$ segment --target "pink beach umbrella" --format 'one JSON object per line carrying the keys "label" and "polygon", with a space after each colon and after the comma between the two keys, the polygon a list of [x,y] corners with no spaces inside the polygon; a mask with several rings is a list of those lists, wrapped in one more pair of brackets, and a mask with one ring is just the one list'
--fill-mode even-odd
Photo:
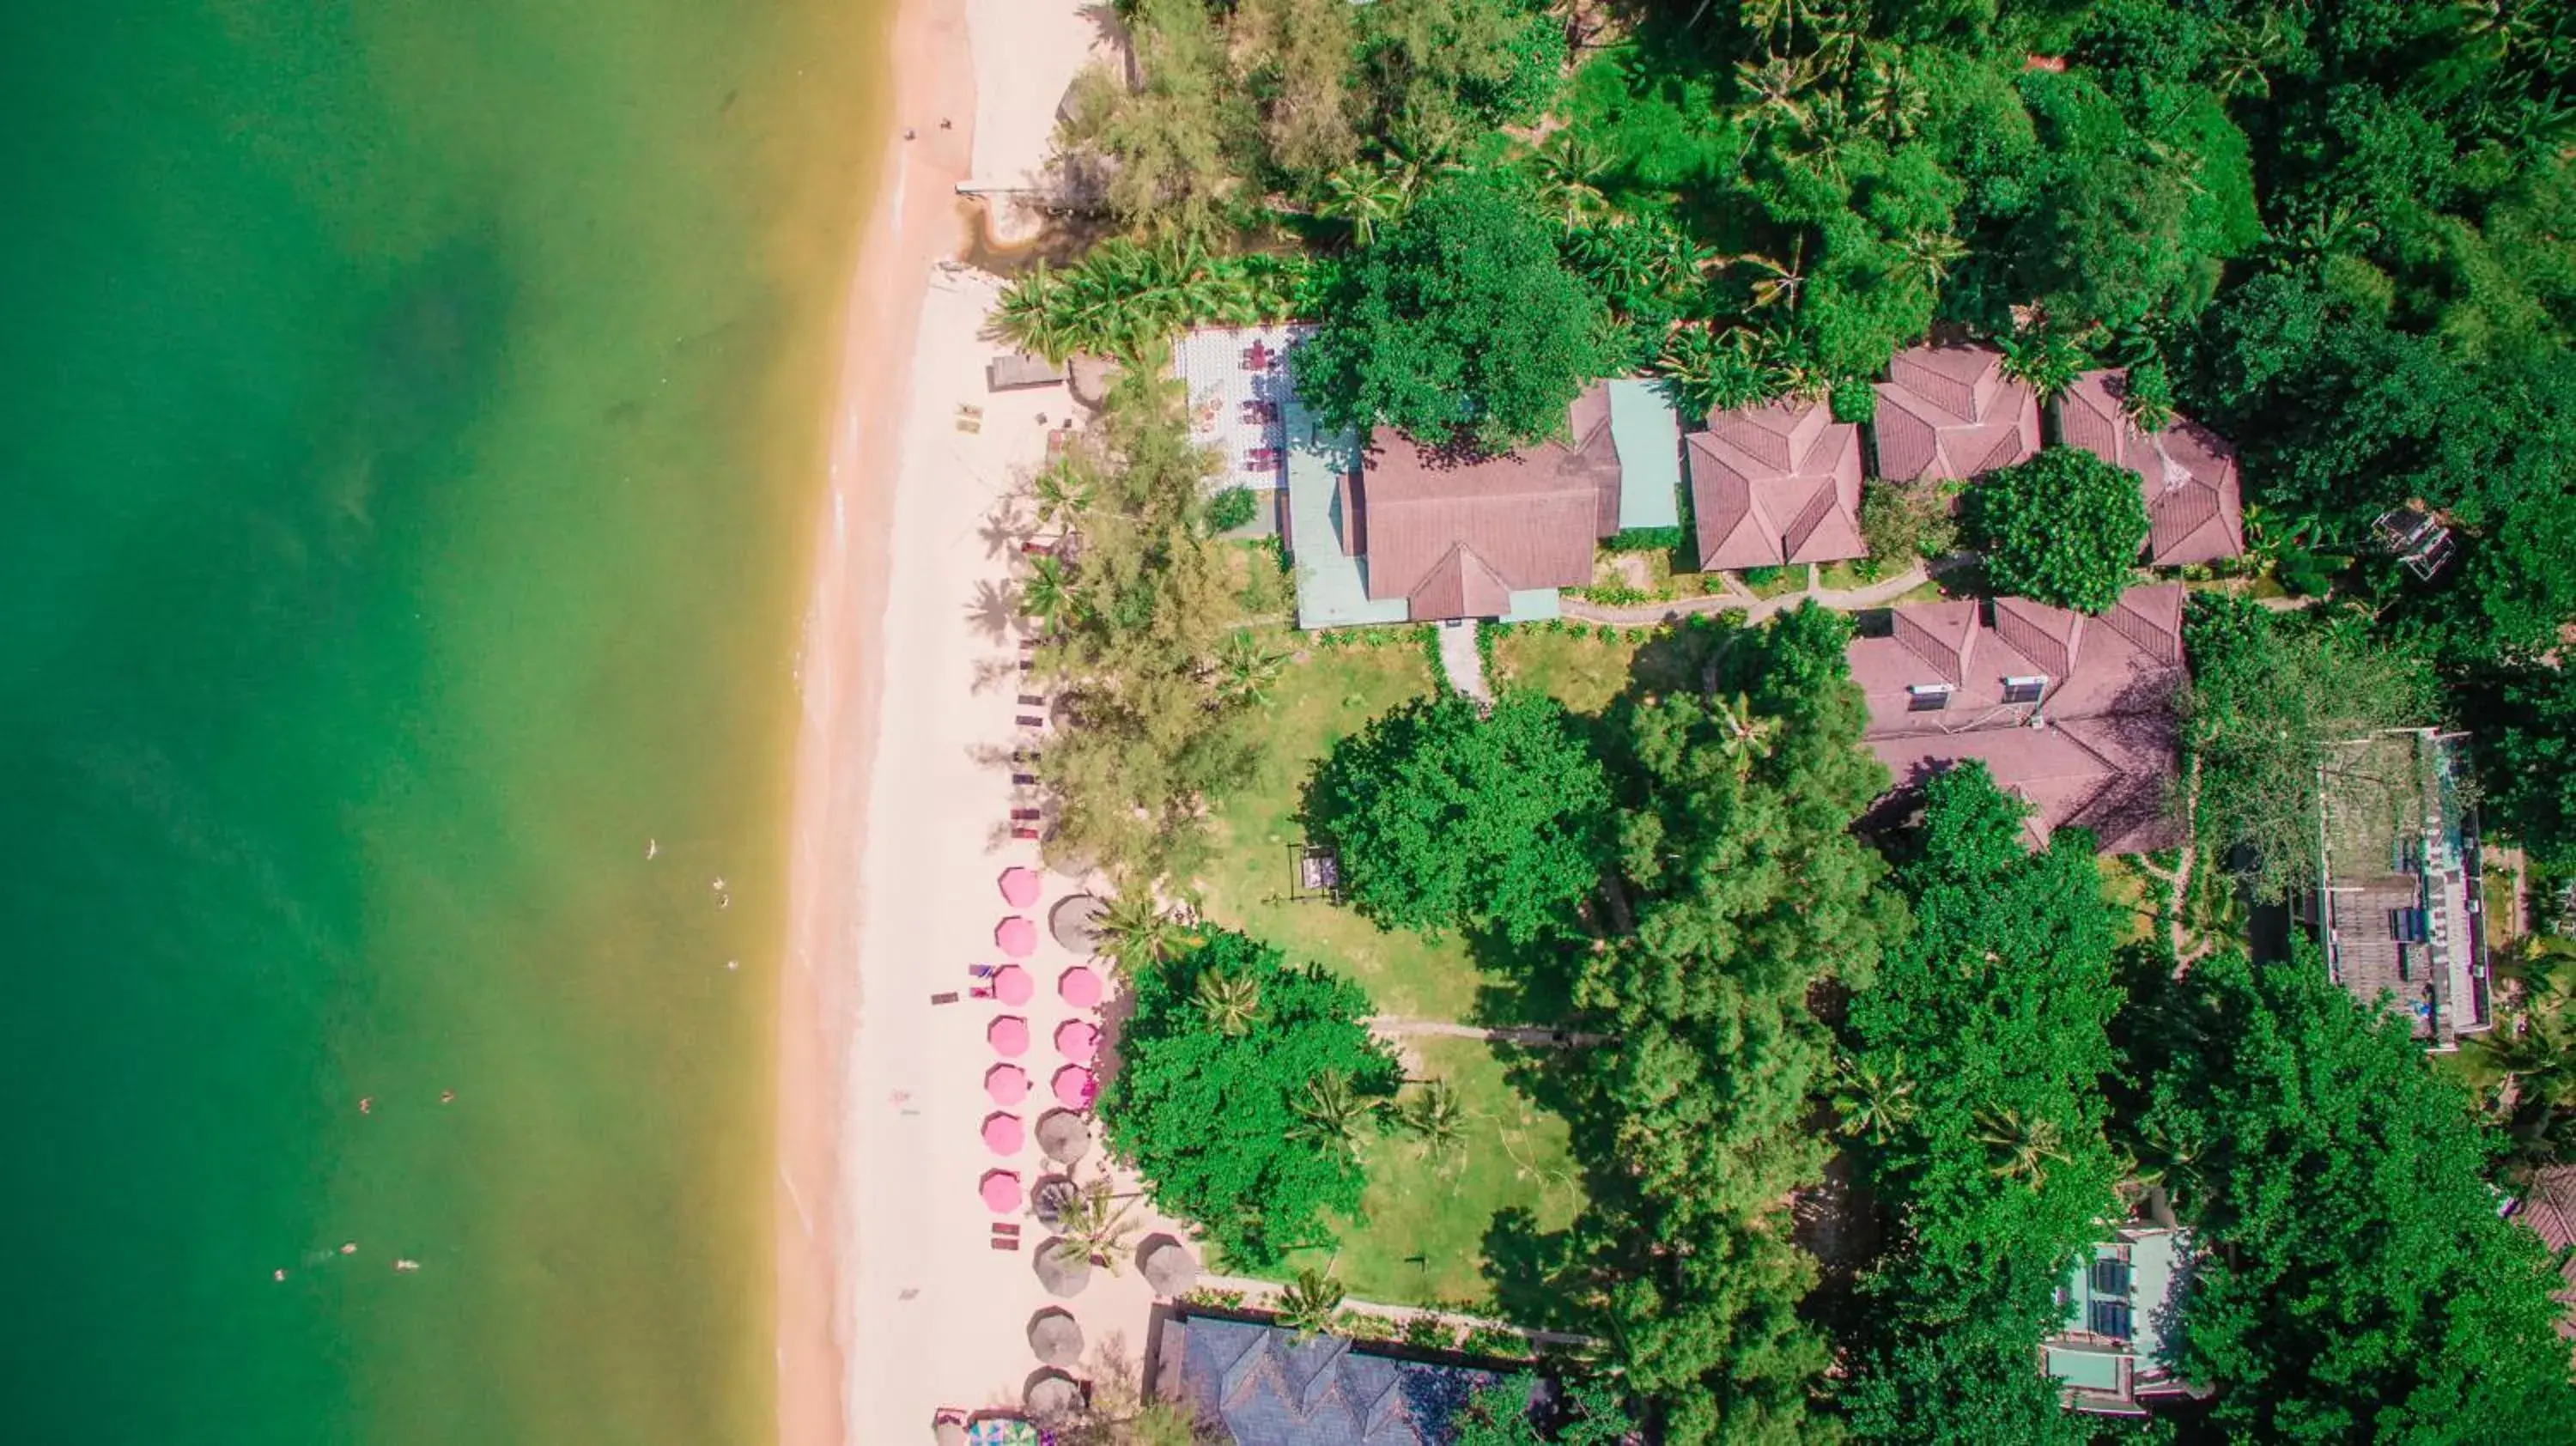
{"label": "pink beach umbrella", "polygon": [[1066,1002],[1079,1008],[1097,1007],[1102,997],[1102,986],[1100,976],[1090,968],[1078,966],[1065,970],[1059,979],[1059,994]]}
{"label": "pink beach umbrella", "polygon": [[994,973],[991,982],[996,997],[1003,1004],[1016,1006],[1028,1004],[1034,996],[1034,980],[1027,970],[1017,965],[1005,965]]}
{"label": "pink beach umbrella", "polygon": [[1054,1037],[1055,1047],[1060,1054],[1078,1064],[1089,1065],[1095,1057],[1099,1040],[1099,1030],[1087,1021],[1075,1019],[1066,1021],[1057,1028]]}
{"label": "pink beach umbrella", "polygon": [[1026,1020],[1018,1016],[1002,1015],[993,1019],[988,1026],[988,1041],[997,1053],[1006,1057],[1016,1057],[1026,1053],[1030,1044],[1030,1031]]}
{"label": "pink beach umbrella", "polygon": [[1082,1066],[1069,1064],[1055,1071],[1052,1082],[1053,1094],[1064,1107],[1071,1109],[1088,1109],[1097,1095],[1097,1081],[1091,1070]]}
{"label": "pink beach umbrella", "polygon": [[990,1210],[998,1214],[1007,1214],[1018,1207],[1022,1199],[1020,1177],[1016,1172],[1005,1169],[992,1169],[983,1175],[979,1188],[981,1197]]}
{"label": "pink beach umbrella", "polygon": [[1023,866],[1013,866],[1003,871],[998,880],[998,886],[1003,899],[1014,908],[1025,908],[1035,903],[1041,893],[1041,881],[1036,870]]}
{"label": "pink beach umbrella", "polygon": [[1025,1129],[1019,1116],[1003,1112],[994,1112],[985,1118],[982,1128],[983,1139],[988,1148],[997,1155],[1009,1156],[1017,1154],[1025,1144]]}
{"label": "pink beach umbrella", "polygon": [[1028,958],[1034,951],[1037,940],[1036,924],[1025,916],[1014,915],[1004,918],[997,926],[994,935],[996,946],[1011,958]]}
{"label": "pink beach umbrella", "polygon": [[996,1104],[1015,1105],[1026,1099],[1030,1091],[1030,1081],[1026,1071],[1016,1065],[1005,1063],[990,1067],[985,1077],[985,1088]]}

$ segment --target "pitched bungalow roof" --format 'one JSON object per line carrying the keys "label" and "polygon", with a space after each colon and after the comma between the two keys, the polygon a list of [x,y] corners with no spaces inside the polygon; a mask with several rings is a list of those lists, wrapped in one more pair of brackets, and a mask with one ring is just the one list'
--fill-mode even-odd
{"label": "pitched bungalow roof", "polygon": [[1328,1335],[1303,1337],[1279,1327],[1193,1314],[1162,1324],[1156,1395],[1181,1397],[1203,1422],[1223,1429],[1227,1438],[1243,1446],[1437,1446],[1452,1439],[1455,1419],[1475,1393],[1500,1379],[1488,1372],[1379,1354],[1353,1341]]}
{"label": "pitched bungalow roof", "polygon": [[2535,1171],[2514,1215],[2533,1231],[2554,1255],[2560,1255],[2559,1270],[2563,1286],[2553,1294],[2562,1307],[2557,1329],[2562,1338],[2576,1339],[2576,1254],[2569,1251],[2576,1246],[2576,1165],[2560,1164]]}
{"label": "pitched bungalow roof", "polygon": [[2040,447],[2040,414],[2035,394],[2028,385],[2003,374],[2001,352],[1990,346],[1963,343],[1911,348],[1892,359],[1887,380],[1876,384],[1879,403],[1874,420],[1878,475],[1895,482],[1921,479],[1962,480],[2030,458]]}
{"label": "pitched bungalow roof", "polygon": [[2096,618],[2018,598],[1926,604],[1894,609],[1887,634],[1856,638],[1847,650],[1853,678],[1862,688],[1871,715],[1864,739],[1896,776],[1897,797],[1957,760],[1981,759],[2000,785],[2031,802],[2033,842],[2069,825],[2091,828],[2104,852],[2127,853],[2166,847],[2175,839],[2163,802],[2174,767],[2174,728],[2168,701],[2183,679],[2181,587],[2131,588],[2108,613]]}
{"label": "pitched bungalow roof", "polygon": [[2151,521],[2146,560],[2158,566],[2179,566],[2241,555],[2245,549],[2239,474],[2234,447],[2200,425],[2178,415],[2160,432],[2148,435],[2131,422],[2122,407],[2126,384],[2125,371],[2105,369],[2083,373],[2056,404],[2059,432],[2064,441],[2138,474]]}
{"label": "pitched bungalow roof", "polygon": [[1417,443],[1393,427],[1378,427],[1365,451],[1356,499],[1366,551],[1367,595],[1372,599],[1408,598],[1413,621],[1500,615],[1511,592],[1588,584],[1592,577],[1594,542],[1617,526],[1620,471],[1606,390],[1596,386],[1572,410],[1573,443],[1546,442],[1503,454]]}
{"label": "pitched bungalow roof", "polygon": [[1686,447],[1702,567],[1734,569],[1857,558],[1867,554],[1857,524],[1862,478],[1858,427],[1833,423],[1823,402],[1781,402],[1711,414],[1707,430],[1689,435]]}

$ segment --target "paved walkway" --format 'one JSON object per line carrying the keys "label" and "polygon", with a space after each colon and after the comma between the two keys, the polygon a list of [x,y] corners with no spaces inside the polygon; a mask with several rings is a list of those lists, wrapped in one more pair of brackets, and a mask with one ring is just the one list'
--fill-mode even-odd
{"label": "paved walkway", "polygon": [[1811,598],[1823,606],[1838,611],[1860,611],[1885,606],[1931,579],[1933,571],[1919,564],[1895,576],[1857,589],[1828,589],[1815,585],[1815,571],[1810,568],[1807,588],[1766,598],[1755,597],[1730,575],[1724,579],[1727,590],[1721,593],[1623,606],[1596,605],[1568,594],[1560,604],[1564,615],[1583,620],[1624,625],[1648,625],[1691,615],[1741,610],[1749,622],[1757,622]]}
{"label": "paved walkway", "polygon": [[[1428,1307],[1387,1305],[1345,1296],[1338,1309],[1352,1313],[1397,1321],[1427,1316],[1457,1327],[1508,1331],[1531,1343],[1581,1347],[1607,1344],[1596,1337],[1521,1326],[1502,1319]],[[1242,1297],[1246,1306],[1265,1310],[1286,1288],[1278,1283],[1250,1277],[1214,1274],[1201,1276],[1195,1290],[1228,1292]]]}
{"label": "paved walkway", "polygon": [[1417,1036],[1435,1036],[1476,1039],[1539,1048],[1591,1047],[1613,1043],[1613,1036],[1541,1026],[1484,1027],[1439,1020],[1393,1016],[1373,1016],[1368,1022],[1373,1033],[1390,1039]]}
{"label": "paved walkway", "polygon": [[1472,622],[1438,624],[1438,649],[1443,668],[1452,686],[1483,708],[1490,708],[1493,700],[1484,672],[1477,644],[1479,625]]}

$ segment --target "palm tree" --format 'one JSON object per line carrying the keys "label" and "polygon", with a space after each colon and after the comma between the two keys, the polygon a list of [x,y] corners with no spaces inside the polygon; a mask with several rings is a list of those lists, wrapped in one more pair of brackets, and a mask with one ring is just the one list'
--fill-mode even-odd
{"label": "palm tree", "polygon": [[1118,1273],[1118,1262],[1136,1231],[1133,1201],[1116,1196],[1108,1179],[1101,1177],[1084,1184],[1063,1207],[1056,1232],[1070,1246],[1080,1249],[1092,1264],[1106,1268],[1112,1276]]}
{"label": "palm tree", "polygon": [[1770,380],[1755,353],[1757,341],[1752,331],[1739,327],[1720,334],[1699,326],[1686,326],[1671,334],[1656,367],[1669,381],[1684,409],[1695,416],[1755,405],[1771,396]]}
{"label": "palm tree", "polygon": [[1251,976],[1209,969],[1199,973],[1193,988],[1193,1005],[1207,1024],[1222,1036],[1239,1037],[1247,1033],[1261,1017],[1262,1005],[1259,981]]}
{"label": "palm tree", "polygon": [[1607,200],[1598,183],[1607,171],[1607,160],[1596,149],[1580,140],[1572,130],[1562,130],[1549,137],[1530,158],[1539,180],[1539,196],[1542,206],[1553,213],[1565,229],[1571,232],[1586,219],[1609,210]]}
{"label": "palm tree", "polygon": [[1721,753],[1733,763],[1739,775],[1746,773],[1756,759],[1769,756],[1781,720],[1753,715],[1746,695],[1740,691],[1731,702],[1719,700],[1714,710],[1720,731],[1719,746]]}
{"label": "palm tree", "polygon": [[1099,951],[1125,970],[1147,967],[1169,960],[1194,938],[1178,919],[1162,909],[1149,888],[1137,886],[1110,898],[1092,924],[1102,944]]}
{"label": "palm tree", "polygon": [[1734,258],[1735,263],[1747,266],[1757,274],[1751,285],[1752,302],[1758,308],[1786,302],[1793,313],[1805,278],[1802,268],[1804,235],[1797,239],[1791,260],[1785,263],[1759,253],[1747,253]]}
{"label": "palm tree", "polygon": [[1060,463],[1041,470],[1030,484],[1037,529],[1061,533],[1071,532],[1074,522],[1093,504],[1095,494],[1090,482]]}
{"label": "palm tree", "polygon": [[1259,704],[1282,675],[1288,655],[1267,648],[1250,631],[1236,631],[1221,645],[1217,658],[1219,696],[1231,704]]}
{"label": "palm tree", "polygon": [[1955,236],[1946,231],[1924,228],[1908,233],[1900,243],[1900,250],[1905,260],[1904,270],[1921,281],[1928,288],[1936,290],[1947,277],[1952,267],[1967,256],[1969,248]]}
{"label": "palm tree", "polygon": [[1050,555],[1041,555],[1033,559],[1031,574],[1022,592],[1021,610],[1050,633],[1074,611],[1074,601],[1070,577],[1060,559]]}
{"label": "palm tree", "polygon": [[2002,354],[2001,371],[2030,385],[2043,405],[2065,391],[2083,370],[2086,358],[2074,342],[2043,325],[2023,329],[1998,340]]}
{"label": "palm tree", "polygon": [[1303,1336],[1312,1336],[1327,1331],[1346,1296],[1344,1289],[1337,1281],[1310,1268],[1300,1270],[1295,1279],[1281,1290],[1274,1312],[1277,1322]]}
{"label": "palm tree", "polygon": [[1364,1140],[1364,1127],[1375,1115],[1376,1103],[1359,1094],[1348,1071],[1324,1070],[1310,1080],[1305,1095],[1291,1106],[1298,1117],[1295,1133],[1315,1141],[1356,1151]]}
{"label": "palm tree", "polygon": [[1990,1173],[2000,1178],[2021,1180],[2035,1190],[2043,1186],[2050,1163],[2067,1163],[2071,1157],[2063,1149],[2061,1128],[2054,1119],[2043,1117],[2025,1121],[2016,1109],[1977,1112],[1980,1141],[1986,1145],[1991,1158]]}
{"label": "palm tree", "polygon": [[1042,257],[1029,271],[1006,287],[996,309],[994,325],[1001,337],[1023,350],[1045,357],[1048,361],[1061,365],[1074,350],[1064,329],[1065,292],[1051,269]]}
{"label": "palm tree", "polygon": [[1739,114],[1752,123],[1750,129],[1756,132],[1779,123],[1803,128],[1811,118],[1806,99],[1813,78],[1805,64],[1780,56],[1771,56],[1758,66],[1748,61],[1737,61],[1734,73],[1747,98],[1738,108]]}
{"label": "palm tree", "polygon": [[1924,87],[1902,60],[1902,52],[1894,48],[1870,45],[1858,77],[1856,116],[1865,127],[1891,143],[1906,140],[1915,135],[1928,114],[1928,98]]}
{"label": "palm tree", "polygon": [[1373,244],[1378,227],[1400,218],[1408,202],[1408,189],[1395,174],[1361,164],[1344,166],[1325,179],[1323,198],[1315,204],[1316,214],[1348,224],[1355,243],[1363,247]]}
{"label": "palm tree", "polygon": [[1457,1144],[1463,1133],[1464,1117],[1453,1088],[1444,1080],[1433,1079],[1424,1083],[1418,1092],[1399,1107],[1399,1117],[1406,1128],[1434,1150],[1445,1150]]}
{"label": "palm tree", "polygon": [[1901,1062],[1885,1070],[1866,1062],[1844,1064],[1833,1100],[1847,1132],[1881,1145],[1914,1118],[1913,1081],[1904,1075]]}

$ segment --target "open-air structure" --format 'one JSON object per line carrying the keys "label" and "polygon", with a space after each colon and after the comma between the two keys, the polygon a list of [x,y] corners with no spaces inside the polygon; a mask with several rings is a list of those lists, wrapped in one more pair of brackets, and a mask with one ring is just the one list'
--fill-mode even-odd
{"label": "open-air structure", "polygon": [[2145,852],[2174,845],[2180,832],[2166,805],[2175,775],[2175,729],[2170,700],[2184,679],[2181,587],[2133,586],[2106,614],[2090,616],[2020,598],[1951,601],[1895,608],[1881,630],[1865,630],[1847,648],[1851,674],[1863,691],[1870,715],[1863,739],[1895,776],[1895,788],[1874,814],[1883,823],[1903,816],[1911,793],[1930,775],[1963,760],[1981,760],[1997,783],[2034,806],[2026,825],[2034,846],[2063,826],[2087,827],[2103,853]]}
{"label": "open-air structure", "polygon": [[2437,1053],[2456,1049],[2460,1038],[2493,1027],[2475,816],[2464,800],[2467,767],[2460,735],[2423,728],[2386,730],[2333,747],[2322,771],[2318,885],[2302,902],[2302,918],[2316,931],[2334,980],[2364,1003],[2378,1002],[2410,1019],[2414,1036]]}
{"label": "open-air structure", "polygon": [[1502,1380],[1497,1373],[1392,1346],[1329,1335],[1304,1336],[1278,1325],[1178,1311],[1158,1319],[1149,1353],[1148,1378],[1156,1399],[1186,1403],[1203,1427],[1240,1446],[1441,1446],[1452,1438],[1454,1420],[1477,1392]]}

